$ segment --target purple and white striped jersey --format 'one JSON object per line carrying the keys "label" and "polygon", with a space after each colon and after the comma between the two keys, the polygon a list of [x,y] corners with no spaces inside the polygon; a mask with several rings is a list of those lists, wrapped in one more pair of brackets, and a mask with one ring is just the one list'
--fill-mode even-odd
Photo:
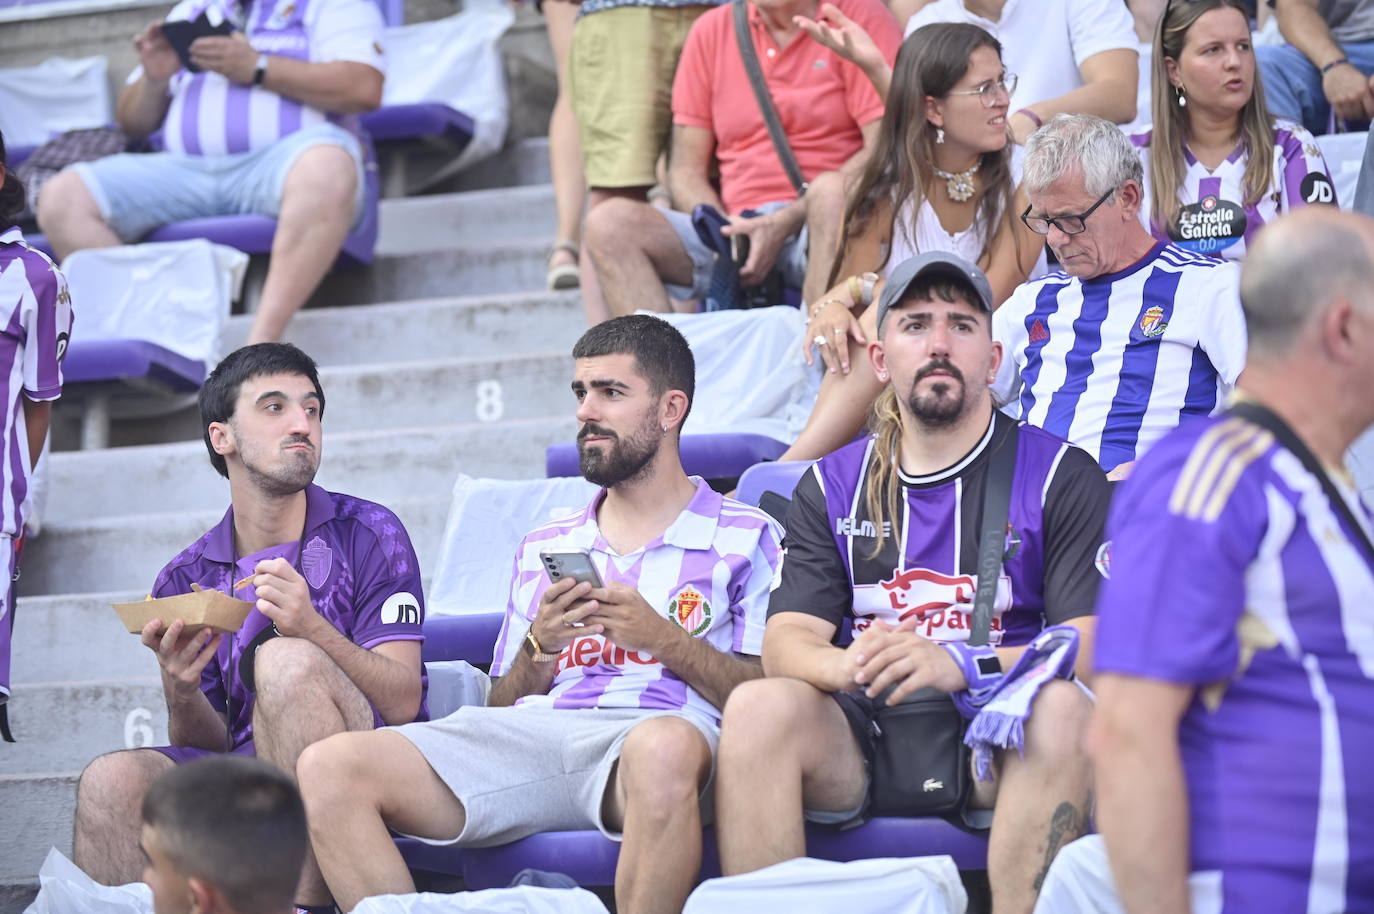
{"label": "purple and white striped jersey", "polygon": [[1120,271],[1083,280],[1058,271],[1020,285],[993,316],[993,335],[1004,346],[1004,355],[993,390],[1010,414],[1085,449],[1108,471],[1137,458],[1161,436],[1188,418],[1209,416],[1219,408],[1244,366],[1247,342],[1244,316],[1239,302],[1239,265],[1159,242],[1138,262]]}
{"label": "purple and white striped jersey", "polygon": [[0,404],[4,409],[3,429],[4,463],[0,475],[4,489],[0,497],[0,534],[13,537],[22,531],[31,473],[31,466],[26,425],[20,395],[32,401],[50,401],[60,397],[63,381],[61,363],[66,351],[74,317],[66,280],[47,255],[25,244],[19,228],[11,228],[0,235],[0,304],[5,322],[0,338],[0,375],[5,385],[0,395]]}
{"label": "purple and white striped jersey", "polygon": [[[259,86],[239,86],[216,72],[192,73],[184,69],[173,75],[170,85],[171,102],[163,124],[164,149],[181,155],[208,156],[243,153],[265,147],[303,128],[328,121],[357,132],[356,117],[331,114]],[[213,22],[230,21],[243,31],[253,48],[261,53],[311,62],[349,61],[365,64],[385,73],[385,62],[381,42],[384,26],[379,8],[370,0],[253,0],[245,10],[235,0],[181,0],[166,17],[167,21],[194,20],[204,11]],[[141,66],[128,77],[131,84],[142,76]]]}
{"label": "purple and white striped jersey", "polygon": [[1312,135],[1304,127],[1289,121],[1277,120],[1272,150],[1273,168],[1269,191],[1256,203],[1245,205],[1245,172],[1250,160],[1243,141],[1216,169],[1209,171],[1184,144],[1185,171],[1178,198],[1183,205],[1176,224],[1165,228],[1151,217],[1149,128],[1131,136],[1144,166],[1145,183],[1140,220],[1156,237],[1190,251],[1238,261],[1244,258],[1248,243],[1263,226],[1284,212],[1313,203],[1337,204],[1334,188],[1325,160]]}
{"label": "purple and white striped jersey", "polygon": [[[967,641],[977,582],[978,543],[989,455],[1001,446],[1017,422],[997,412],[985,435],[969,454],[947,469],[921,478],[899,473],[903,491],[900,541],[891,535],[891,518],[870,518],[864,493],[872,462],[873,438],[857,441],[824,457],[799,481],[787,517],[784,560],[768,613],[801,612],[832,622],[838,631],[847,616],[859,632],[876,620],[893,626],[914,615],[921,623],[915,632],[936,642]],[[1012,646],[1024,645],[1047,626],[1092,613],[1096,598],[1109,490],[1104,474],[1089,455],[1038,428],[1020,427],[1002,573],[995,599],[990,644]],[[872,555],[880,522],[888,533],[880,553]]]}
{"label": "purple and white striped jersey", "polygon": [[[599,493],[582,513],[541,526],[526,536],[517,549],[508,608],[495,648],[491,675],[504,676],[515,662],[549,580],[538,553],[587,549],[605,584],[617,581],[636,589],[655,610],[720,651],[757,656],[761,653],[769,590],[779,557],[781,529],[765,512],[715,493],[701,478],[692,477],[698,490],[685,509],[661,536],[629,555],[615,554],[601,534],[595,518],[606,491]],[[555,679],[548,693],[525,696],[516,705],[573,709],[604,708],[682,711],[711,726],[719,726],[721,711],[651,655],[625,650],[601,635],[576,637],[557,657]]]}
{"label": "purple and white striped jersey", "polygon": [[[1236,417],[1224,416],[1184,425],[1156,445],[1137,466],[1114,502],[1109,527],[1113,545],[1110,579],[1102,588],[1095,658],[1098,671],[1180,684],[1197,690],[1180,724],[1180,748],[1187,784],[1192,872],[1215,890],[1209,904],[1194,910],[1246,914],[1259,911],[1324,913],[1374,911],[1374,780],[1367,769],[1374,756],[1374,567],[1316,480],[1269,432]],[[1346,484],[1346,502],[1368,532],[1371,515]]]}

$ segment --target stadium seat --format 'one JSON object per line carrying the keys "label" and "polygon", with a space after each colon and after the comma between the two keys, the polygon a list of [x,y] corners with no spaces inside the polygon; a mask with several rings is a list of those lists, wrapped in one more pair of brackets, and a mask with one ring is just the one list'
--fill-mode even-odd
{"label": "stadium seat", "polygon": [[361,116],[361,122],[379,148],[382,195],[387,198],[403,197],[441,179],[445,169],[430,162],[433,174],[422,174],[425,170],[422,162],[437,156],[445,163],[454,162],[471,141],[476,129],[473,118],[439,101],[423,103],[387,105]]}
{"label": "stadium seat", "polygon": [[[604,886],[613,884],[619,846],[594,830],[541,833],[499,847],[462,849],[433,846],[407,838],[396,841],[410,868],[461,877],[470,889],[505,887],[522,869],[529,868],[565,873],[582,885]],[[814,825],[807,825],[807,854],[820,859],[844,861],[874,857],[950,855],[961,869],[986,868],[987,836],[971,833],[938,819],[877,818],[850,830]],[[424,661],[463,659],[475,665],[490,663],[503,613],[431,617],[425,621]],[[704,831],[702,879],[720,875],[713,828]]]}
{"label": "stadium seat", "polygon": [[[787,449],[784,443],[763,435],[741,433],[685,435],[681,438],[681,461],[686,472],[710,480],[737,480],[749,468],[762,462],[774,460]],[[546,476],[575,476],[580,474],[576,444],[560,443],[549,447],[546,452]]]}
{"label": "stadium seat", "polygon": [[81,448],[85,449],[104,448],[108,442],[110,403],[116,397],[122,400],[184,394],[198,390],[206,377],[206,366],[202,362],[188,359],[153,343],[131,339],[127,340],[98,340],[72,343],[63,362],[63,406],[75,403],[82,408]]}
{"label": "stadium seat", "polygon": [[782,499],[790,500],[792,493],[803,474],[813,465],[814,461],[763,462],[750,467],[739,478],[739,484],[736,494],[736,499],[751,505],[758,506],[765,493],[771,493]]}

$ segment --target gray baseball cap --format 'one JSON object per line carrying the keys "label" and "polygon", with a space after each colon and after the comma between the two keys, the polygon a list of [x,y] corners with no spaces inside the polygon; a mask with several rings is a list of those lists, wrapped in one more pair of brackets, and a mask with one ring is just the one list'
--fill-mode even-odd
{"label": "gray baseball cap", "polygon": [[987,277],[977,266],[950,252],[931,251],[908,259],[899,264],[890,274],[878,301],[877,324],[880,333],[885,318],[892,307],[898,304],[906,297],[911,286],[920,278],[935,275],[944,275],[964,282],[972,287],[977,297],[976,303],[991,315],[994,309],[991,289]]}

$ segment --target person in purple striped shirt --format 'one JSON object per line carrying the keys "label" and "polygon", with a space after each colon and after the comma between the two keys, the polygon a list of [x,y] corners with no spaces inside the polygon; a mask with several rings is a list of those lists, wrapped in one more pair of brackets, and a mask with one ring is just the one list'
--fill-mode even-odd
{"label": "person in purple striped shirt", "polygon": [[1262,226],[1284,212],[1312,204],[1337,203],[1328,168],[1313,136],[1302,125],[1270,117],[1255,58],[1246,4],[1243,0],[1196,0],[1167,5],[1156,29],[1153,56],[1153,127],[1131,136],[1145,167],[1141,219],[1157,238],[1193,252],[1234,260],[1244,259],[1246,247]]}
{"label": "person in purple striped shirt", "polygon": [[[722,869],[728,875],[750,872],[806,854],[803,820],[843,827],[860,824],[872,815],[875,759],[883,744],[877,710],[927,686],[969,700],[970,690],[994,688],[1048,625],[1074,631],[1090,654],[1108,495],[1106,476],[1085,451],[994,410],[989,387],[1002,351],[990,333],[993,302],[989,281],[976,266],[946,252],[930,252],[898,265],[880,299],[869,354],[877,377],[890,383],[874,409],[874,434],[824,457],[799,482],[786,518],[785,557],[770,599],[764,659],[768,677],[737,689],[725,711],[717,794]],[[991,828],[987,864],[995,912],[1028,912],[1054,853],[1088,827],[1090,770],[1081,744],[1091,707],[1087,693],[1074,682],[1055,679],[1028,701],[1023,751],[1001,750],[954,814],[974,828]],[[1016,442],[1005,537],[987,644],[970,645],[984,502],[996,454]],[[856,635],[846,647],[835,644],[848,622]],[[945,782],[925,782],[924,790],[944,790]]]}
{"label": "person in purple striped shirt", "polygon": [[[382,15],[373,0],[182,0],[161,20],[151,24],[133,40],[140,60],[119,97],[115,116],[120,129],[137,141],[160,133],[163,152],[121,154],[72,166],[52,178],[40,193],[37,218],[59,258],[76,250],[133,243],[164,223],[214,216],[257,212],[277,218],[268,272],[247,344],[276,340],[334,262],[350,230],[364,214],[365,149],[356,116],[380,105],[385,69]],[[167,36],[201,18],[229,33],[200,35],[181,55]]]}
{"label": "person in purple striped shirt", "polygon": [[[581,473],[604,488],[583,512],[544,524],[518,546],[506,615],[492,663],[493,685],[487,707],[463,707],[442,720],[363,734],[342,734],[307,750],[297,767],[317,855],[334,897],[348,910],[366,895],[414,892],[414,884],[388,829],[438,845],[493,846],[543,831],[595,828],[621,843],[615,893],[620,914],[680,911],[700,869],[703,814],[723,704],[737,684],[763,675],[759,662],[768,593],[779,558],[780,529],[766,513],[717,494],[701,479],[684,474],[677,441],[694,392],[694,358],[680,332],[655,316],[631,315],[604,322],[588,331],[573,349]],[[580,552],[589,557],[604,587],[565,578],[551,584],[540,554]]]}
{"label": "person in purple striped shirt", "polygon": [[8,721],[8,701],[10,694],[10,644],[14,621],[14,583],[18,570],[19,548],[29,507],[30,481],[47,436],[52,402],[60,396],[63,384],[62,365],[74,319],[66,279],[49,258],[26,243],[14,220],[26,203],[23,184],[7,169],[3,136],[0,136],[0,303],[5,323],[0,335],[0,377],[5,385],[0,397],[4,412],[0,437],[6,452],[0,467],[0,573],[4,591],[0,603],[0,738],[13,743]]}

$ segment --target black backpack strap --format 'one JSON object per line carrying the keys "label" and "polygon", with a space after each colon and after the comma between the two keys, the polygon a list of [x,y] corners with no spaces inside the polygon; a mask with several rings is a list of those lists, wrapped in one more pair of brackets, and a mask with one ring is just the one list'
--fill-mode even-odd
{"label": "black backpack strap", "polygon": [[977,568],[978,579],[970,625],[969,646],[982,646],[988,643],[994,604],[1002,570],[1002,558],[1005,551],[1006,533],[1012,484],[1015,470],[1019,428],[1013,423],[999,446],[990,454],[983,504]]}
{"label": "black backpack strap", "polygon": [[747,5],[747,0],[732,0],[734,28],[741,56],[759,108],[776,152],[787,176],[799,197],[804,195],[808,185],[793,153],[768,89],[749,31]]}

